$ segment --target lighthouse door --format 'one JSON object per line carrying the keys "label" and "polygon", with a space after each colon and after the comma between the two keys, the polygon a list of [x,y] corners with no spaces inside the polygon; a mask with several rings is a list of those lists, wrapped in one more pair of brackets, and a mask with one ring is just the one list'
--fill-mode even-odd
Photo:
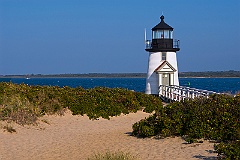
{"label": "lighthouse door", "polygon": [[163,73],[162,76],[162,85],[164,85],[169,86],[170,84],[170,74],[168,73]]}

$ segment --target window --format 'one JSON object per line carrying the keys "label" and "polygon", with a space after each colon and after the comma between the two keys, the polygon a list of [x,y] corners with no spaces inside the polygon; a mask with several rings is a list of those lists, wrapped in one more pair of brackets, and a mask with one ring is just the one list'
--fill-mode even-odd
{"label": "window", "polygon": [[170,31],[169,35],[170,33],[170,37],[168,38],[173,39],[173,31]]}
{"label": "window", "polygon": [[172,39],[173,37],[173,31],[169,30],[156,30],[152,32],[152,35],[153,39]]}
{"label": "window", "polygon": [[159,39],[164,38],[164,35],[163,30],[155,30],[157,31],[153,31],[153,39]]}
{"label": "window", "polygon": [[166,60],[166,52],[162,52],[162,60]]}
{"label": "window", "polygon": [[168,39],[169,37],[169,30],[164,30],[164,38]]}

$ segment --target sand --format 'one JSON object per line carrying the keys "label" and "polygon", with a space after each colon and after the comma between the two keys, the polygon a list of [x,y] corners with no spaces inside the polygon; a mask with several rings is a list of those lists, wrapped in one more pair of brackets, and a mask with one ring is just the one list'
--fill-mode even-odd
{"label": "sand", "polygon": [[[130,132],[132,131],[132,124],[149,115],[149,114],[140,111],[126,115],[122,115],[118,117],[113,117],[109,120],[102,119],[93,121],[89,120],[87,116],[72,116],[69,110],[64,116],[46,116],[42,117],[39,126],[21,126],[14,124],[11,125],[16,129],[17,133],[9,133],[0,128],[0,160],[77,160],[86,159],[97,153],[105,153],[107,150],[112,152],[119,151],[128,152],[142,160],[166,160],[204,159],[204,160],[217,158],[217,154],[213,152],[213,143],[206,141],[202,143],[186,144],[186,142],[179,137],[161,139],[147,138],[143,139],[130,136]],[[7,125],[2,122],[2,126]]]}

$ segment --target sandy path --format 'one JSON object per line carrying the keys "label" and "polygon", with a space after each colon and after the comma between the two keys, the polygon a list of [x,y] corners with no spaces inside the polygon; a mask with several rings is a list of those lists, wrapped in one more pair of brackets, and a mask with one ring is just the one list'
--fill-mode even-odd
{"label": "sandy path", "polygon": [[131,114],[123,116],[110,118],[112,119],[108,120],[101,119],[97,121],[92,121],[87,118],[89,117],[73,116],[69,113],[64,116],[46,116],[42,118],[48,121],[50,125],[42,122],[40,126],[36,127],[23,127],[15,125],[13,127],[17,129],[17,133],[9,133],[0,131],[0,160],[46,160],[76,160],[85,159],[96,153],[108,151],[120,151],[129,152],[133,155],[137,155],[140,159],[144,160],[187,159],[216,159],[216,153],[211,153],[214,144],[206,141],[204,143],[194,144],[185,144],[181,138],[168,138],[159,140],[147,138],[143,139],[139,139],[135,137],[129,136],[129,134],[132,130],[131,128],[133,123],[149,115],[140,111],[135,114]]}

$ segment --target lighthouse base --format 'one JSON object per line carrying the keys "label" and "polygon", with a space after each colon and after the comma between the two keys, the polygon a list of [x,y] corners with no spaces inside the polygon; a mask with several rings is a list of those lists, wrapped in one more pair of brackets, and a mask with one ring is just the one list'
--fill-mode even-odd
{"label": "lighthouse base", "polygon": [[[146,88],[145,93],[148,94],[158,95],[159,93],[159,87],[162,85],[168,86],[173,85],[179,85],[178,75],[177,66],[176,52],[149,52],[148,71],[146,81]],[[164,54],[164,58],[163,56]],[[166,58],[165,56],[166,54]]]}

